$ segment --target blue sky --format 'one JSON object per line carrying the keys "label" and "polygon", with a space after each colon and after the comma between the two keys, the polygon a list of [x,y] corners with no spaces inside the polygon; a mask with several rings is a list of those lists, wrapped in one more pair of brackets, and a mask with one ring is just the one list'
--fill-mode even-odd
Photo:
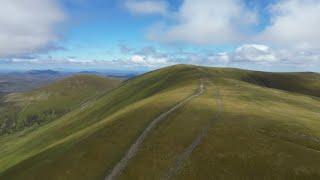
{"label": "blue sky", "polygon": [[250,69],[272,71],[320,71],[320,22],[320,1],[316,0],[165,0],[34,0],[25,1],[13,0],[3,0],[0,7],[0,69],[11,70],[42,68],[49,69],[80,69],[103,70],[113,69],[128,70],[149,70],[180,63],[225,67],[236,67]]}

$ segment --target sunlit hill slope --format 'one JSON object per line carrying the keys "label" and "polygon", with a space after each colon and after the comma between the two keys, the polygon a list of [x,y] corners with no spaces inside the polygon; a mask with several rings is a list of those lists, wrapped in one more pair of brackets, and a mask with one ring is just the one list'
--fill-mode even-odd
{"label": "sunlit hill slope", "polygon": [[[151,72],[125,81],[110,91],[105,92],[68,112],[35,129],[17,132],[0,137],[0,179],[70,179],[209,179],[320,179],[320,75],[315,73],[270,73],[224,68],[212,68],[187,65],[176,65]],[[73,90],[68,86],[62,93],[84,92],[82,86]],[[49,98],[42,103],[56,103]],[[26,96],[30,99],[32,94]],[[65,104],[59,104],[62,108]]]}
{"label": "sunlit hill slope", "polygon": [[56,119],[67,113],[75,109],[96,97],[114,88],[121,82],[120,80],[104,78],[92,75],[76,75],[65,79],[57,81],[47,86],[42,87],[32,91],[23,93],[12,93],[3,97],[1,101],[0,112],[0,122],[1,126],[0,130],[0,134],[12,133],[29,127],[41,125]]}

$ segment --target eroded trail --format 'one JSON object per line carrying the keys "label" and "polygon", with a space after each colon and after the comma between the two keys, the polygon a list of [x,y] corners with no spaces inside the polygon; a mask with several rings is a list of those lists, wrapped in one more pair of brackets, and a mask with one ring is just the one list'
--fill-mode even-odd
{"label": "eroded trail", "polygon": [[[207,136],[210,126],[205,126],[207,127],[203,128],[196,138],[193,141],[177,158],[175,162],[170,168],[163,178],[163,179],[167,180],[172,178],[172,177],[178,173],[178,172],[182,167],[184,163],[189,157],[197,146],[200,145],[204,138]],[[220,96],[220,92],[218,88],[216,86],[214,93],[214,95],[216,99],[216,104],[217,112],[216,112],[212,122],[219,118],[220,113],[222,110],[222,101]],[[210,80],[209,83],[213,85],[213,84]]]}
{"label": "eroded trail", "polygon": [[203,94],[204,90],[204,86],[203,81],[201,78],[198,91],[194,94],[192,95],[180,102],[169,110],[163,113],[152,121],[144,130],[140,136],[137,139],[131,146],[124,156],[122,158],[114,167],[110,173],[105,177],[105,180],[111,180],[115,179],[118,175],[120,175],[123,170],[127,165],[130,159],[135,156],[139,148],[145,139],[152,130],[163,120],[171,113],[192,99]]}

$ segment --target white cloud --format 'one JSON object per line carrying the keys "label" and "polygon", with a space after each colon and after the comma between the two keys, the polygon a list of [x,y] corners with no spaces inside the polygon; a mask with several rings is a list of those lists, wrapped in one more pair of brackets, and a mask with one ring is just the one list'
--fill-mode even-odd
{"label": "white cloud", "polygon": [[149,35],[149,38],[153,40],[169,42],[186,42],[198,44],[202,44],[221,43],[240,40],[244,35],[240,30],[257,21],[256,14],[246,8],[244,3],[240,0],[196,0],[185,0],[181,6],[177,13],[173,13],[171,22],[163,24],[158,24],[151,28]]}
{"label": "white cloud", "polygon": [[238,47],[232,55],[233,57],[232,56],[233,61],[242,61],[261,62],[274,62],[279,60],[271,48],[265,45],[257,44],[246,44],[239,47]]}
{"label": "white cloud", "polygon": [[[316,51],[306,50],[280,49],[275,49],[263,44],[244,44],[229,52],[220,52],[212,53],[209,51],[190,52],[181,50],[170,52],[159,52],[156,48],[149,46],[138,49],[127,58],[118,63],[124,63],[128,65],[131,65],[147,67],[161,67],[170,65],[183,63],[186,64],[192,64],[214,66],[228,66],[235,67],[240,66],[243,68],[249,68],[253,66],[272,66],[276,67],[281,66],[295,66],[295,70],[300,68],[309,67],[320,66],[320,52]],[[320,68],[312,68],[316,70]]]}
{"label": "white cloud", "polygon": [[[212,65],[219,65],[223,62],[228,65],[238,64],[241,63],[245,64],[249,67],[252,65],[267,65],[276,67],[285,65],[294,66],[298,69],[305,67],[319,67],[320,63],[320,52],[318,51],[307,50],[281,49],[274,49],[268,46],[260,44],[246,44],[237,48],[233,51],[228,53],[218,53],[208,56],[207,61]],[[320,69],[316,68],[318,72]]]}
{"label": "white cloud", "polygon": [[159,56],[148,54],[150,55],[134,54],[129,59],[129,61],[125,61],[125,62],[130,64],[130,63],[134,65],[139,65],[147,67],[160,67],[168,65],[172,64],[171,63],[170,61],[167,57],[163,56]]}
{"label": "white cloud", "polygon": [[280,0],[268,6],[271,23],[266,25],[262,24],[258,26],[266,26],[261,32],[257,32],[252,27],[258,24],[258,12],[245,6],[244,0],[226,0],[222,1],[218,0],[184,0],[179,8],[176,12],[167,12],[164,21],[156,23],[151,27],[147,37],[152,40],[163,42],[187,42],[193,44],[212,44],[231,43],[235,42],[242,43],[246,42],[248,43],[257,42],[271,45],[275,47],[289,48],[295,48],[301,50],[320,49],[320,0]]}
{"label": "white cloud", "polygon": [[138,64],[145,64],[146,62],[144,57],[140,55],[133,55],[130,59],[131,62]]}
{"label": "white cloud", "polygon": [[125,2],[125,7],[130,11],[133,13],[138,14],[161,14],[163,15],[167,13],[167,10],[168,6],[166,2],[161,0],[128,0],[126,1]]}
{"label": "white cloud", "polygon": [[122,52],[123,55],[126,55],[126,57],[121,60],[121,63],[136,65],[140,66],[151,67],[161,67],[167,65],[172,64],[171,59],[168,53],[159,52],[155,47],[151,46],[144,46],[144,47],[132,49],[132,51],[128,52]]}
{"label": "white cloud", "polygon": [[57,40],[58,40],[58,36],[54,29],[56,25],[62,22],[65,18],[64,14],[55,0],[2,0],[0,8],[0,57],[13,56],[32,53],[46,48],[50,48],[51,44]]}
{"label": "white cloud", "polygon": [[271,6],[270,10],[271,14],[271,23],[259,36],[260,39],[266,42],[271,42],[276,45],[287,46],[293,47],[301,49],[320,48],[320,0],[281,0],[281,1]]}

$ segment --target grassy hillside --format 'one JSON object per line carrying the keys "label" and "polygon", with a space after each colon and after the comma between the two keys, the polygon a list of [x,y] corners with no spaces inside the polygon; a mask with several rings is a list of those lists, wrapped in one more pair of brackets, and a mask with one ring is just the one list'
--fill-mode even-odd
{"label": "grassy hillside", "polygon": [[51,84],[29,92],[23,93],[12,93],[6,96],[2,97],[0,111],[0,134],[11,133],[19,130],[23,130],[24,128],[49,122],[80,106],[84,103],[99,95],[112,89],[118,85],[121,81],[114,79],[109,79],[91,75],[75,75],[75,76],[61,80]]}
{"label": "grassy hillside", "polygon": [[271,73],[256,72],[254,73],[249,73],[245,78],[244,76],[242,80],[265,87],[266,87],[284,90],[292,92],[301,93],[303,94],[316,96],[320,97],[320,78],[319,74],[313,73],[275,73],[271,74]]}
{"label": "grassy hillside", "polygon": [[266,72],[252,71],[230,68],[223,68],[217,69],[207,68],[203,68],[203,71],[212,76],[217,76],[217,75],[221,77],[244,81],[252,84],[264,87],[272,88],[291,92],[298,93],[320,97],[320,75],[317,73],[308,72],[286,73],[274,73]]}
{"label": "grassy hillside", "polygon": [[121,160],[128,150],[155,118],[169,110],[180,102],[198,92],[200,81],[204,86],[204,92],[188,101],[165,117],[144,139],[136,154],[130,159],[121,173],[115,176],[119,179],[320,179],[320,173],[320,99],[318,95],[319,74],[304,74],[266,73],[233,69],[210,68],[184,65],[178,65],[151,72],[127,81],[115,89],[52,122],[30,132],[21,132],[0,138],[0,179],[78,179],[102,179],[112,172],[114,166]]}

